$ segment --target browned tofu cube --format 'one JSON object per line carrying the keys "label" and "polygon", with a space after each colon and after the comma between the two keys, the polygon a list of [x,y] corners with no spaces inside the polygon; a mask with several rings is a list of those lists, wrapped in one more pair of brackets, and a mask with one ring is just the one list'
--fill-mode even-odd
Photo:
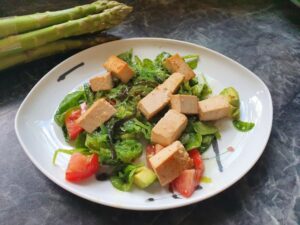
{"label": "browned tofu cube", "polygon": [[187,81],[195,77],[195,73],[193,71],[181,57],[177,54],[174,55],[170,57],[165,60],[165,66],[170,72],[175,73],[173,72],[178,72],[184,74],[185,78],[185,81]]}
{"label": "browned tofu cube", "polygon": [[171,92],[172,93],[174,93],[178,88],[181,83],[184,79],[184,75],[180,73],[174,73],[172,74],[158,87],[165,88]]}
{"label": "browned tofu cube", "polygon": [[196,96],[190,95],[183,95],[177,94],[179,95],[172,95],[171,98],[171,108],[181,113],[186,114],[198,114],[198,99]]}
{"label": "browned tofu cube", "polygon": [[88,108],[86,112],[81,115],[76,121],[76,123],[86,131],[89,133],[91,133],[97,128],[112,117],[116,112],[116,109],[108,102],[104,99],[100,99],[96,101],[95,101],[90,108]]}
{"label": "browned tofu cube", "polygon": [[186,127],[188,121],[186,116],[185,115],[178,112],[176,110],[170,109],[158,122],[154,127],[151,132],[151,142],[159,144],[163,146],[166,146],[178,139]]}
{"label": "browned tofu cube", "polygon": [[96,91],[105,90],[109,90],[113,88],[113,83],[112,79],[111,72],[108,72],[100,76],[96,76],[90,79],[89,82],[92,90],[96,92]]}
{"label": "browned tofu cube", "polygon": [[149,159],[150,164],[157,176],[161,185],[164,186],[171,182],[172,181],[181,174],[181,172],[192,167],[193,163],[181,142],[179,141],[175,141],[170,145],[166,147],[161,150],[156,154]]}
{"label": "browned tofu cube", "polygon": [[227,98],[224,96],[218,95],[199,102],[198,101],[199,111],[199,119],[203,121],[217,120],[222,118],[227,117],[230,115],[230,105]]}
{"label": "browned tofu cube", "polygon": [[154,116],[155,115],[169,103],[171,94],[167,89],[163,88],[157,88],[152,91],[149,94],[139,101],[137,108],[138,106],[138,108],[148,120]]}
{"label": "browned tofu cube", "polygon": [[129,66],[126,62],[116,56],[112,55],[114,56],[109,57],[107,61],[104,63],[104,67],[107,71],[112,72],[113,75],[120,79],[123,83],[127,83],[134,75],[134,72]]}
{"label": "browned tofu cube", "polygon": [[159,144],[155,144],[155,155],[157,153],[165,147]]}

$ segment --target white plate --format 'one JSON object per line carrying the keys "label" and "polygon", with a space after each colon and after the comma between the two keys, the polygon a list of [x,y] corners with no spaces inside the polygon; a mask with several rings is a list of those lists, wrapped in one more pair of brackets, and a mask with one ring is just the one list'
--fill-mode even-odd
{"label": "white plate", "polygon": [[[271,97],[268,89],[258,77],[247,69],[236,62],[212,50],[193,44],[175,40],[155,38],[135,38],[124,40],[114,41],[90,48],[75,55],[66,60],[47,73],[35,86],[24,100],[16,116],[15,127],[18,138],[26,153],[35,165],[49,178],[63,188],[83,198],[105,205],[120,208],[139,210],[155,210],[173,208],[191,204],[201,201],[217,194],[232,185],[249,171],[261,155],[265,147],[271,131],[273,110]],[[189,198],[174,197],[167,189],[160,188],[158,184],[153,185],[148,189],[144,190],[134,189],[130,192],[121,192],[112,187],[109,181],[98,181],[93,178],[81,184],[68,183],[64,178],[64,171],[67,165],[69,157],[63,154],[59,155],[56,167],[51,162],[54,151],[58,148],[70,148],[64,140],[61,130],[53,121],[53,116],[60,102],[64,96],[92,76],[105,72],[101,64],[112,54],[118,54],[131,48],[135,49],[134,53],[142,57],[153,58],[162,51],[184,55],[189,54],[200,54],[200,62],[196,71],[204,73],[215,94],[226,87],[233,86],[240,92],[242,120],[255,122],[254,130],[245,133],[237,131],[229,120],[219,121],[218,125],[221,131],[222,138],[218,141],[222,165],[224,170],[220,173],[215,157],[215,153],[211,147],[204,155],[206,169],[205,176],[210,178],[213,182],[201,184],[202,189],[198,190]],[[74,70],[63,80],[59,82],[57,80],[60,75],[84,61],[84,65]],[[229,146],[234,147],[234,151],[227,151]]]}

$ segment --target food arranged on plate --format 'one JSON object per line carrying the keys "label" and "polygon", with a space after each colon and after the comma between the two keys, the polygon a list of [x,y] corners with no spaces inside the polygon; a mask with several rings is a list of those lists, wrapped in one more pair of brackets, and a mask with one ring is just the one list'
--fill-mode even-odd
{"label": "food arranged on plate", "polygon": [[[157,181],[163,186],[169,186],[175,191],[186,197],[191,196],[199,184],[204,172],[204,164],[201,156],[210,146],[214,140],[222,137],[215,125],[215,121],[226,118],[232,119],[235,127],[241,131],[250,131],[255,124],[240,121],[240,102],[238,92],[232,87],[227,87],[218,94],[214,96],[204,76],[193,71],[198,65],[199,55],[182,56],[178,54],[172,55],[166,52],[161,52],[154,60],[146,59],[141,59],[130,50],[117,56],[113,55],[109,57],[103,65],[107,72],[90,78],[89,82],[66,96],[59,105],[54,117],[55,122],[61,127],[66,140],[75,149],[59,149],[54,153],[53,162],[55,162],[58,153],[71,154],[65,177],[69,182],[78,182],[94,175],[102,179],[108,177],[115,188],[122,191],[130,191],[134,185],[142,189],[146,188]],[[144,152],[146,159],[145,164],[141,158]]]}

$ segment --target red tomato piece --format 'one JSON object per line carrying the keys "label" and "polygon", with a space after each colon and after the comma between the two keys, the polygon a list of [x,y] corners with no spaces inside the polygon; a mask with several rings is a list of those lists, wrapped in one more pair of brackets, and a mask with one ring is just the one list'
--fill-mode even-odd
{"label": "red tomato piece", "polygon": [[99,168],[98,154],[94,154],[87,156],[80,153],[75,153],[71,156],[65,176],[66,180],[73,182],[77,182],[85,179],[91,176],[97,172]]}
{"label": "red tomato piece", "polygon": [[184,170],[172,183],[173,188],[183,196],[185,197],[189,197],[192,195],[196,188],[199,182],[197,180],[197,173],[195,169],[187,169],[189,170]]}
{"label": "red tomato piece", "polygon": [[200,182],[200,180],[203,174],[205,169],[201,154],[200,153],[197,148],[192,150],[188,151],[190,158],[192,158],[194,163],[194,168],[196,169],[196,173],[198,182]]}
{"label": "red tomato piece", "polygon": [[71,140],[75,140],[79,134],[83,131],[83,127],[82,129],[75,121],[80,117],[81,113],[81,109],[79,109],[72,111],[70,114],[66,115],[65,122],[65,123],[67,130],[68,134]]}

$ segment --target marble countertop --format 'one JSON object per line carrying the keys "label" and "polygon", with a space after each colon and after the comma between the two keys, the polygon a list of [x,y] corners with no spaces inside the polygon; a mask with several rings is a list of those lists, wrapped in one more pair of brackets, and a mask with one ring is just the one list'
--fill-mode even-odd
{"label": "marble countertop", "polygon": [[[177,209],[153,212],[139,212],[116,209],[96,204],[80,198],[64,190],[45,177],[31,162],[22,149],[16,137],[14,129],[14,118],[19,105],[38,80],[55,65],[71,55],[72,53],[51,57],[0,72],[0,214],[0,224],[85,224],[135,224],[140,225],[155,224],[248,225],[295,225],[300,224],[300,78],[300,9],[285,0],[248,0],[202,0],[176,1],[140,0],[127,2],[135,7],[135,11],[127,21],[120,26],[109,31],[110,34],[123,38],[132,37],[164,37],[188,41],[202,45],[220,52],[234,59],[254,72],[264,81],[271,91],[274,107],[274,121],[271,136],[264,153],[257,163],[249,173],[229,189],[218,195],[200,203]],[[45,1],[41,0],[0,0],[0,16],[8,16],[69,7],[87,1],[71,0],[66,1],[52,0]]]}

